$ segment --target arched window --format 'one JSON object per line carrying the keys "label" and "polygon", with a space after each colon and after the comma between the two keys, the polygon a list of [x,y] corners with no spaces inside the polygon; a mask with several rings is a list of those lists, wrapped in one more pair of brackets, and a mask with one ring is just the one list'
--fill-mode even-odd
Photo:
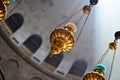
{"label": "arched window", "polygon": [[45,62],[46,62],[51,65],[55,67],[57,67],[60,63],[64,56],[63,54],[57,54],[59,55],[55,55],[51,57],[50,56],[49,54],[48,56],[45,60]]}
{"label": "arched window", "polygon": [[82,77],[86,70],[87,66],[87,62],[85,60],[81,59],[76,61],[75,61],[72,67],[69,72],[71,74]]}
{"label": "arched window", "polygon": [[22,15],[18,13],[15,13],[13,14],[5,20],[5,21],[8,26],[12,31],[14,33],[16,31],[23,25],[24,19]]}
{"label": "arched window", "polygon": [[35,34],[31,36],[23,43],[32,53],[36,53],[34,52],[40,47],[42,43],[42,39],[39,35]]}

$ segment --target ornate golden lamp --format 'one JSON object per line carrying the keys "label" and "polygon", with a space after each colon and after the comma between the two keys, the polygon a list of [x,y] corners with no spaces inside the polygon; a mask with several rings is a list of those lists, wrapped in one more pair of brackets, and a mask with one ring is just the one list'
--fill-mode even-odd
{"label": "ornate golden lamp", "polygon": [[115,55],[117,47],[117,40],[120,39],[120,31],[117,31],[115,34],[115,38],[114,42],[109,43],[109,47],[105,52],[101,58],[99,60],[97,64],[99,64],[95,67],[97,68],[95,69],[91,72],[87,74],[83,77],[83,80],[105,80],[104,77],[104,73],[106,72],[106,68],[102,65],[101,64],[106,56],[107,56],[108,51],[110,50],[114,50],[114,52],[111,66],[110,70],[110,74],[109,75],[108,80],[110,80],[111,75],[114,61],[115,57]]}
{"label": "ornate golden lamp", "polygon": [[97,64],[96,68],[91,72],[87,73],[83,78],[83,80],[105,80],[104,75],[104,74],[106,71],[106,67],[105,66],[101,64]]}
{"label": "ornate golden lamp", "polygon": [[6,6],[1,0],[0,1],[0,21],[2,21],[5,17],[7,11]]}
{"label": "ornate golden lamp", "polygon": [[[88,18],[91,11],[91,7],[96,4],[97,4],[98,0],[90,0],[90,5],[86,5],[82,8],[80,9],[75,13],[69,17],[64,21],[57,25],[59,26],[56,26],[56,29],[51,33],[50,37],[51,49],[51,53],[52,55],[59,54],[62,52],[65,52],[63,53],[70,51],[74,46],[76,41],[77,44],[77,40],[78,41],[83,30],[85,26],[85,24]],[[76,26],[74,25],[77,25],[84,15],[87,15],[83,24],[81,28],[77,38],[75,42],[74,37],[74,35],[73,37],[75,30],[76,32]],[[83,13],[82,14],[78,19],[76,23],[75,24],[71,23],[68,23],[65,27],[61,28],[57,28],[60,26],[65,23],[69,20],[71,19],[80,12],[81,12],[81,9]]]}
{"label": "ornate golden lamp", "polygon": [[58,28],[53,31],[50,36],[51,50],[52,55],[58,54],[62,52],[67,52],[71,50],[74,46],[75,41],[74,38],[74,34],[76,31],[76,27],[73,23],[70,23],[66,24],[66,26],[62,28]]}

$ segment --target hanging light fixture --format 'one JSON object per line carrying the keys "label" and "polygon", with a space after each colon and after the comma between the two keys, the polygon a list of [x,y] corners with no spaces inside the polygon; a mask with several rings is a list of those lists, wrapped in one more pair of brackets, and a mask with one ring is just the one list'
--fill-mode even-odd
{"label": "hanging light fixture", "polygon": [[0,21],[1,21],[5,18],[7,10],[6,7],[6,5],[0,0]]}
{"label": "hanging light fixture", "polygon": [[74,38],[74,34],[76,31],[76,27],[73,23],[70,23],[66,24],[66,26],[62,28],[63,27],[55,29],[51,34],[50,39],[51,47],[51,51],[52,55],[58,54],[62,52],[67,52],[71,50],[74,46],[75,41]]}
{"label": "hanging light fixture", "polygon": [[106,71],[106,67],[102,64],[97,64],[95,69],[91,72],[87,73],[83,78],[83,80],[105,80],[104,75],[104,74]]}
{"label": "hanging light fixture", "polygon": [[7,14],[7,10],[6,6],[10,4],[10,3],[16,1],[14,0],[0,0],[0,20],[1,22],[4,18],[5,20],[6,12]]}
{"label": "hanging light fixture", "polygon": [[[99,61],[97,62],[97,64],[101,64],[103,62],[104,59],[106,57],[109,50],[113,50],[114,51],[114,54],[113,54],[113,59],[112,59],[111,68],[110,68],[110,73],[108,78],[108,80],[110,80],[111,74],[112,73],[112,68],[113,68],[114,60],[115,59],[116,49],[117,49],[117,40],[120,39],[120,31],[117,31],[114,36],[115,36],[115,39],[114,42],[111,42],[109,43],[109,48],[105,52],[102,57],[99,59]],[[100,70],[97,70],[98,71],[96,74],[96,69],[93,72],[87,74],[83,77],[83,80],[105,80],[103,74],[101,75],[101,73],[103,73],[104,72],[105,73],[106,72],[106,68],[100,65],[97,65],[97,67],[96,68],[104,69],[100,71]],[[98,72],[100,72],[98,73]],[[96,76],[95,76],[96,75]],[[99,75],[99,76],[98,76]]]}
{"label": "hanging light fixture", "polygon": [[[56,29],[51,33],[50,37],[51,49],[50,53],[53,55],[56,54],[60,54],[62,52],[66,53],[67,52],[71,50],[72,50],[73,46],[74,48],[75,43],[77,43],[80,38],[80,36],[85,26],[85,25],[90,13],[91,13],[91,10],[92,6],[97,4],[98,2],[98,0],[90,0],[90,4],[89,5],[85,5],[84,7],[80,9],[75,13],[69,17],[64,21],[57,25],[59,26],[56,26]],[[75,30],[76,32],[76,26],[74,25],[77,25],[84,15],[87,15],[84,22],[78,35],[76,40],[74,39],[74,35],[73,37]],[[64,24],[74,17],[76,17],[74,16],[81,12],[82,10],[82,14],[78,19],[76,23],[71,23],[73,24],[69,23],[64,27],[62,28],[57,28],[60,26],[63,24]]]}

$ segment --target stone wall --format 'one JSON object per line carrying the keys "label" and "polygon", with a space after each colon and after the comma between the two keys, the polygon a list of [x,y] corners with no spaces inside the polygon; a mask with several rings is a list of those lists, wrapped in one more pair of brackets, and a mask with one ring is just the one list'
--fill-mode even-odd
{"label": "stone wall", "polygon": [[39,71],[29,64],[17,54],[16,53],[6,42],[1,36],[0,34],[0,67],[1,67],[4,74],[5,80],[55,80],[47,76],[41,72]]}

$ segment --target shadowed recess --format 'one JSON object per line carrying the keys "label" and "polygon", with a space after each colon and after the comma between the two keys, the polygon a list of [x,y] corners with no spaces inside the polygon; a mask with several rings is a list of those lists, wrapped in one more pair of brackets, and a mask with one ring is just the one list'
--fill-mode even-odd
{"label": "shadowed recess", "polygon": [[87,62],[85,60],[81,59],[80,59],[76,61],[75,61],[69,72],[71,74],[82,77],[84,74],[86,70],[87,66]]}
{"label": "shadowed recess", "polygon": [[5,20],[5,21],[8,26],[12,31],[13,33],[19,29],[23,24],[24,23],[24,19],[22,15],[19,13],[15,13],[13,14]]}
{"label": "shadowed recess", "polygon": [[36,34],[32,35],[23,43],[32,53],[35,53],[41,45],[42,43],[42,37]]}
{"label": "shadowed recess", "polygon": [[60,63],[62,60],[64,56],[63,53],[61,54],[55,55],[51,57],[50,55],[45,59],[45,63],[46,62],[51,65],[55,67],[57,67]]}

